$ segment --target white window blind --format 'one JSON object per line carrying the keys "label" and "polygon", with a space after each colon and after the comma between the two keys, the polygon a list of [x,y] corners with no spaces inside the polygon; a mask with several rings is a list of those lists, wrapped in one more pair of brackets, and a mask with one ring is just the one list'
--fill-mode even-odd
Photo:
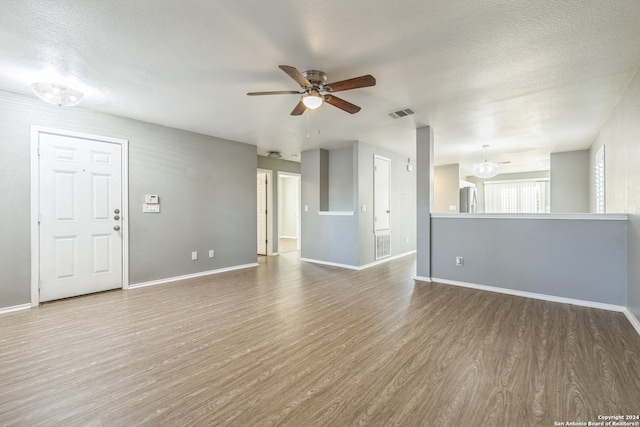
{"label": "white window blind", "polygon": [[529,180],[493,181],[484,182],[485,213],[543,213],[548,212],[546,203],[549,183],[548,179],[533,179]]}
{"label": "white window blind", "polygon": [[605,213],[606,208],[605,205],[605,169],[604,146],[603,146],[596,152],[595,159],[595,169],[594,173],[595,187],[595,201],[596,213]]}

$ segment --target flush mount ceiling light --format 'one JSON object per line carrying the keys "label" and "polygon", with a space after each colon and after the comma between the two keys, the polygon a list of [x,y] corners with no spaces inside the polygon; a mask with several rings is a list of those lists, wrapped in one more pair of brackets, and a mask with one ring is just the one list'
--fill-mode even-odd
{"label": "flush mount ceiling light", "polygon": [[316,109],[321,106],[323,102],[323,98],[317,90],[311,89],[302,97],[302,101],[306,108],[311,109]]}
{"label": "flush mount ceiling light", "polygon": [[472,169],[473,175],[480,178],[490,178],[496,176],[499,172],[499,167],[497,163],[487,161],[487,157],[486,153],[489,145],[484,145],[483,148],[485,152],[485,161],[481,163],[475,164]]}
{"label": "flush mount ceiling light", "polygon": [[268,157],[273,158],[280,159],[282,157],[280,152],[278,151],[269,151],[267,155]]}
{"label": "flush mount ceiling light", "polygon": [[53,83],[38,82],[31,85],[32,89],[39,98],[48,103],[62,107],[74,106],[81,102],[84,96],[83,93],[70,87],[61,84]]}

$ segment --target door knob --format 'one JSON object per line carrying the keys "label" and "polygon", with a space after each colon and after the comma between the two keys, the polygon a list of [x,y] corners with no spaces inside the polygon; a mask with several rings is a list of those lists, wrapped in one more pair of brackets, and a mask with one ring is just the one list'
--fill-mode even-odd
{"label": "door knob", "polygon": [[119,214],[120,212],[120,210],[119,209],[115,209],[114,212],[115,214]]}
{"label": "door knob", "polygon": [[114,230],[119,231],[120,230],[120,226],[119,225],[115,225],[117,226],[114,226]]}
{"label": "door knob", "polygon": [[115,215],[114,218],[114,220],[119,220],[120,218],[120,216],[119,215]]}

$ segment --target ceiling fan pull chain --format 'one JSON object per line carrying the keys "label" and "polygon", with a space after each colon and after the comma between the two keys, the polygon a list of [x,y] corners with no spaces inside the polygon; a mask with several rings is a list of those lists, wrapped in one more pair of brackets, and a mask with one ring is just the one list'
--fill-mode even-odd
{"label": "ceiling fan pull chain", "polygon": [[310,114],[307,114],[307,139],[310,139]]}

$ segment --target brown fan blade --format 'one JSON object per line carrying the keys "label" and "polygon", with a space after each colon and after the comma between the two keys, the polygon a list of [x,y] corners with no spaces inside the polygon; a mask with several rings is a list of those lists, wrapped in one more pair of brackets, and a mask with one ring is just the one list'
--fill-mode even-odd
{"label": "brown fan blade", "polygon": [[304,87],[312,87],[312,85],[304,76],[301,72],[294,67],[285,65],[281,65],[278,67],[286,73],[299,84]]}
{"label": "brown fan blade", "polygon": [[324,85],[324,88],[331,92],[335,92],[353,89],[372,86],[376,85],[376,80],[373,76],[369,75],[365,75],[353,78]]}
{"label": "brown fan blade", "polygon": [[305,92],[291,91],[269,91],[265,92],[251,92],[246,94],[250,96],[266,95],[270,95],[291,94],[301,94]]}
{"label": "brown fan blade", "polygon": [[302,101],[300,101],[293,110],[290,114],[294,116],[298,116],[303,114],[306,109],[306,107]]}
{"label": "brown fan blade", "polygon": [[361,107],[355,105],[335,96],[326,94],[324,97],[324,101],[351,114],[358,113],[361,109]]}

